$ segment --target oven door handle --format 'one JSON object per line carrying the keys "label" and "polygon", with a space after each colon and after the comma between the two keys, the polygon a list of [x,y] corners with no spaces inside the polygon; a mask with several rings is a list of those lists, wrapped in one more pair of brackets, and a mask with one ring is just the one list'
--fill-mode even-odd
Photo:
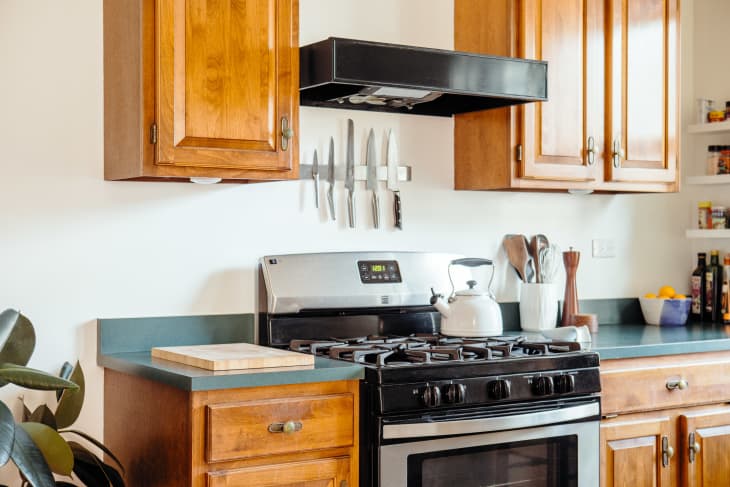
{"label": "oven door handle", "polygon": [[383,439],[396,439],[434,437],[499,431],[534,427],[580,420],[600,415],[600,406],[598,402],[559,409],[553,409],[537,412],[495,417],[463,420],[383,425]]}

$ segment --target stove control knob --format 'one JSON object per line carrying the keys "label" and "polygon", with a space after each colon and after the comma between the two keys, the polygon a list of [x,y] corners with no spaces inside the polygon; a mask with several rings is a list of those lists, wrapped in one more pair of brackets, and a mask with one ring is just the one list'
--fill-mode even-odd
{"label": "stove control knob", "polygon": [[564,394],[571,393],[575,391],[575,379],[573,375],[560,375],[555,377],[554,382],[554,388],[556,393]]}
{"label": "stove control knob", "polygon": [[535,395],[540,396],[552,395],[554,391],[554,386],[552,377],[546,376],[541,376],[533,379],[532,386],[532,390]]}
{"label": "stove control knob", "polygon": [[499,380],[490,381],[487,385],[487,391],[489,399],[497,400],[506,399],[510,397],[511,390],[511,386],[510,381],[503,379],[497,379]]}
{"label": "stove control knob", "polygon": [[466,392],[467,390],[465,384],[450,384],[445,388],[446,394],[445,400],[447,403],[458,404],[463,404],[466,400]]}
{"label": "stove control knob", "polygon": [[423,404],[427,407],[436,407],[441,405],[441,389],[437,386],[426,386],[423,391],[421,397]]}

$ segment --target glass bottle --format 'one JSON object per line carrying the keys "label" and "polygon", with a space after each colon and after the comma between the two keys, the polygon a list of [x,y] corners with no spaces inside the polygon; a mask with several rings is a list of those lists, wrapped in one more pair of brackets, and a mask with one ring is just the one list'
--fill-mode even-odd
{"label": "glass bottle", "polygon": [[716,322],[720,321],[722,317],[720,312],[722,285],[722,268],[719,263],[719,250],[712,250],[710,254],[710,265],[706,267],[705,276],[705,306],[704,321],[709,322]]}
{"label": "glass bottle", "polygon": [[705,307],[705,296],[704,291],[705,287],[706,253],[702,252],[697,255],[698,257],[697,268],[692,272],[690,280],[691,282],[691,297],[690,320],[696,322],[702,321]]}

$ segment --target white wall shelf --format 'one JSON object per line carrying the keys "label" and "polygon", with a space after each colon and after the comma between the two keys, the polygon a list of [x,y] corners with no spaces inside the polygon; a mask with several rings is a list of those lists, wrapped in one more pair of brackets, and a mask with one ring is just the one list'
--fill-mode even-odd
{"label": "white wall shelf", "polygon": [[700,185],[728,184],[730,184],[730,174],[722,174],[720,175],[694,176],[688,176],[686,180],[687,184]]}
{"label": "white wall shelf", "polygon": [[687,229],[686,232],[686,237],[692,239],[701,239],[724,238],[730,238],[730,229]]}
{"label": "white wall shelf", "polygon": [[688,133],[695,134],[725,133],[730,133],[730,121],[723,122],[719,122],[699,124],[693,124],[688,126]]}

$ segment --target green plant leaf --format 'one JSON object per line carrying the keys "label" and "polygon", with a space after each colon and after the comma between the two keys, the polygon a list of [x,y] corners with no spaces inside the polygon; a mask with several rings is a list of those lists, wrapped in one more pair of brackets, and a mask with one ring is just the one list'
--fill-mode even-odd
{"label": "green plant leaf", "polygon": [[98,440],[85,433],[81,431],[75,430],[62,430],[58,432],[64,434],[69,433],[77,435],[85,439],[94,445],[101,450],[113,460],[118,466],[120,471],[124,474],[125,470],[120,460],[114,455],[112,451]]}
{"label": "green plant leaf", "polygon": [[11,412],[4,402],[0,401],[0,468],[7,463],[10,457],[12,450],[14,441],[15,421]]}
{"label": "green plant leaf", "polygon": [[74,389],[79,388],[76,384],[67,380],[60,378],[42,371],[10,363],[4,363],[0,365],[0,379],[26,388],[39,390]]}
{"label": "green plant leaf", "polygon": [[117,470],[101,461],[97,456],[92,453],[82,445],[72,441],[68,442],[74,454],[74,472],[82,482],[88,486],[99,486],[126,487],[123,479]]}
{"label": "green plant leaf", "polygon": [[11,458],[23,476],[35,487],[55,487],[55,481],[42,453],[24,429],[20,427],[15,427],[15,438]]}
{"label": "green plant leaf", "polygon": [[[35,332],[30,320],[19,312],[9,309],[0,313],[0,347],[0,363],[12,363],[18,365],[25,365],[29,362],[35,346]],[[0,380],[0,387],[4,386],[8,382]],[[9,335],[4,336],[9,329]]]}
{"label": "green plant leaf", "polygon": [[[69,379],[70,375],[73,370],[73,366],[67,361],[65,361],[60,370],[58,376],[64,379]],[[59,401],[62,394],[62,390],[56,390],[56,400]]]}
{"label": "green plant leaf", "polygon": [[47,405],[44,404],[37,407],[35,411],[31,414],[22,422],[29,422],[40,423],[45,425],[55,430],[58,429],[55,417],[53,413]]}
{"label": "green plant leaf", "polygon": [[38,448],[39,448],[52,472],[67,476],[71,474],[74,460],[72,451],[64,438],[60,436],[58,432],[44,424],[32,422],[28,422],[19,424],[31,438]]}
{"label": "green plant leaf", "polygon": [[70,426],[75,422],[79,415],[83,406],[85,389],[85,380],[83,371],[78,360],[69,378],[69,380],[78,385],[78,389],[73,390],[69,389],[64,390],[55,413],[56,421],[59,428],[66,428]]}

